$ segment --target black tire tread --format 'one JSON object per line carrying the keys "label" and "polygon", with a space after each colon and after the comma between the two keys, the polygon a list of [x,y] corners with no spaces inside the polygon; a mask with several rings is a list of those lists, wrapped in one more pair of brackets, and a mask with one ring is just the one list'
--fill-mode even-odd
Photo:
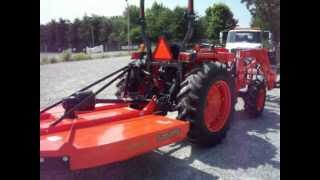
{"label": "black tire tread", "polygon": [[253,81],[248,87],[248,89],[244,96],[245,105],[244,108],[245,112],[252,118],[256,118],[262,115],[264,108],[263,108],[259,111],[257,108],[256,104],[258,91],[262,88],[266,88],[265,83],[257,80],[258,81]]}
{"label": "black tire tread", "polygon": [[[191,121],[191,127],[188,135],[188,139],[192,142],[204,146],[213,146],[219,144],[224,137],[225,137],[229,127],[229,123],[232,118],[233,114],[234,99],[234,83],[231,77],[230,73],[228,73],[225,65],[218,62],[208,62],[200,65],[194,68],[190,73],[186,74],[185,80],[180,84],[181,90],[177,96],[177,102],[179,102],[177,107],[178,111],[178,119]],[[207,90],[210,86],[209,87],[210,83],[220,79],[223,78],[227,80],[231,90],[232,98],[232,103],[230,116],[224,128],[219,132],[213,133],[208,131],[202,119],[202,113],[198,113],[203,111],[202,103],[204,104],[206,97]]]}

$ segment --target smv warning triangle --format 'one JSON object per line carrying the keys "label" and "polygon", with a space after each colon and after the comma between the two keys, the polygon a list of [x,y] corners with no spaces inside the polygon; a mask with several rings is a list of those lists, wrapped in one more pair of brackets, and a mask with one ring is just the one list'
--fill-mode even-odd
{"label": "smv warning triangle", "polygon": [[166,61],[168,60],[172,60],[173,58],[173,56],[167,41],[166,41],[165,37],[161,36],[158,41],[156,48],[153,54],[153,59]]}

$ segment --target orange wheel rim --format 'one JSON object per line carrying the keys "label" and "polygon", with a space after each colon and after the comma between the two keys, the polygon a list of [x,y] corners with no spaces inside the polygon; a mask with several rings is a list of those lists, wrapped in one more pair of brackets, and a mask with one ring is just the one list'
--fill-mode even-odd
{"label": "orange wheel rim", "polygon": [[204,110],[204,120],[207,127],[209,131],[213,132],[217,132],[221,130],[224,126],[229,116],[231,109],[231,96],[230,89],[228,85],[225,81],[219,81],[215,83],[210,87],[210,88],[207,95],[206,102]]}

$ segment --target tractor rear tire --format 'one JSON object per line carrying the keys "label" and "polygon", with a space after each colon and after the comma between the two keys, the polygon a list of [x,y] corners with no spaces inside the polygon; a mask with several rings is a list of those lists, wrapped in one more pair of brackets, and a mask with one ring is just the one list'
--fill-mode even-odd
{"label": "tractor rear tire", "polygon": [[209,63],[204,63],[187,74],[184,81],[180,85],[181,89],[177,96],[178,119],[189,121],[191,126],[189,131],[188,138],[191,142],[203,146],[213,146],[219,144],[224,139],[229,128],[229,123],[233,117],[235,97],[234,92],[234,82],[231,75],[227,70],[225,65],[218,62],[207,62]]}
{"label": "tractor rear tire", "polygon": [[256,118],[262,115],[262,113],[264,109],[266,97],[266,87],[264,82],[258,81],[254,81],[248,86],[248,90],[244,97],[245,107],[245,112],[252,118]]}

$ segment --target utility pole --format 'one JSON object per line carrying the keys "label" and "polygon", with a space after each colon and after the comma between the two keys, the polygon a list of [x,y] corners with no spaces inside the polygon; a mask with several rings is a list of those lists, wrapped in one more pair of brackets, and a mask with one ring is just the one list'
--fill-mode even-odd
{"label": "utility pole", "polygon": [[128,31],[127,35],[128,37],[128,51],[130,54],[130,8],[128,0],[126,0],[127,6],[127,12],[128,20],[127,25],[128,23],[128,29],[127,27]]}

